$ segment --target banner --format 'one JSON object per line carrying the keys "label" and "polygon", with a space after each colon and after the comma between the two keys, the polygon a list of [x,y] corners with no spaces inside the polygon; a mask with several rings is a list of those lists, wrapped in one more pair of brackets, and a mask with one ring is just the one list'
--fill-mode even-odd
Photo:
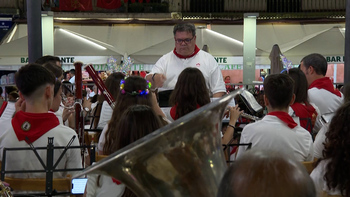
{"label": "banner", "polygon": [[121,7],[122,3],[121,4],[121,0],[98,0],[97,3],[97,7],[103,8],[106,9],[116,9],[120,7]]}
{"label": "banner", "polygon": [[59,10],[62,11],[73,11],[77,10],[82,11],[92,11],[92,0],[60,0],[59,3]]}

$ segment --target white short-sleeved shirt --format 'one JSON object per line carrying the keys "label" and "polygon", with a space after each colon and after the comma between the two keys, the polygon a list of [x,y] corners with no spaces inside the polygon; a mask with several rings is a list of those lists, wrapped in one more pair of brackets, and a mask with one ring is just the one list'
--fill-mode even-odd
{"label": "white short-sleeved shirt", "polygon": [[[280,152],[286,155],[294,155],[296,160],[301,161],[309,161],[313,160],[313,144],[312,138],[309,132],[303,128],[298,125],[292,129],[288,127],[285,123],[275,116],[270,115],[266,115],[263,119],[254,123],[246,125],[243,130],[241,136],[240,143],[252,143],[252,148],[272,150]],[[237,154],[237,158],[241,155],[247,150],[247,146],[240,146]]]}
{"label": "white short-sleeved shirt", "polygon": [[103,101],[103,102],[102,106],[99,120],[97,128],[104,128],[106,124],[107,125],[111,118],[113,113],[113,109],[111,107],[108,103],[107,101]]}
{"label": "white short-sleeved shirt", "polygon": [[330,195],[341,195],[341,193],[338,188],[329,190],[327,186],[327,182],[324,180],[324,176],[326,171],[326,165],[328,164],[329,160],[322,160],[311,173],[310,176],[313,181],[315,185],[316,193],[319,195],[317,196],[321,196],[320,194],[324,191]]}
{"label": "white short-sleeved shirt", "polygon": [[86,196],[89,197],[109,197],[111,196],[116,197],[121,197],[125,189],[125,185],[123,184],[118,185],[111,180],[113,179],[109,176],[104,175],[100,175],[99,182],[100,188],[97,184],[97,180],[99,175],[95,174],[90,174],[92,175],[88,175],[88,180],[86,188]]}
{"label": "white short-sleeved shirt", "polygon": [[326,132],[327,132],[329,127],[329,123],[327,123],[321,128],[315,138],[315,140],[313,144],[314,148],[314,157],[319,159],[323,158],[324,143],[326,138]]}
{"label": "white short-sleeved shirt", "polygon": [[334,112],[343,104],[343,94],[341,94],[341,97],[338,96],[324,89],[319,89],[315,87],[308,90],[308,97],[310,102],[315,104],[318,108],[320,111],[321,115]]}
{"label": "white short-sleeved shirt", "polygon": [[[32,150],[26,151],[11,151],[11,153],[7,153],[6,160],[6,170],[42,170],[43,168],[39,161]],[[54,137],[53,144],[54,142],[54,146],[66,146],[73,136],[76,136],[76,132],[70,128],[69,128],[60,124],[59,125],[50,130],[44,134],[42,136],[32,143],[36,147],[46,147],[48,143],[48,137]],[[82,164],[81,153],[80,149],[68,149],[64,156],[58,165],[56,169],[63,169],[82,168]],[[9,129],[0,135],[0,158],[2,160],[3,148],[26,147],[30,146],[24,141],[19,141],[11,125],[10,129]],[[7,174],[6,176],[17,178],[45,178],[45,173],[17,173],[13,174]],[[69,174],[73,175],[78,172],[71,171],[69,172],[54,172],[54,178],[65,178]],[[47,150],[36,150],[44,162],[46,163]],[[64,149],[55,149],[54,152],[54,162],[57,161]],[[79,146],[78,136],[76,137],[71,146]]]}
{"label": "white short-sleeved shirt", "polygon": [[206,84],[211,94],[214,94],[220,92],[226,92],[225,84],[222,75],[221,71],[216,61],[213,56],[208,53],[204,51],[200,50],[197,54],[192,57],[183,59],[176,56],[172,51],[166,54],[159,59],[153,67],[151,72],[149,75],[156,73],[161,73],[165,75],[167,79],[164,83],[163,87],[159,89],[159,91],[168,90],[173,90],[176,84],[179,75],[185,68],[190,67],[195,67],[201,70],[206,82]]}

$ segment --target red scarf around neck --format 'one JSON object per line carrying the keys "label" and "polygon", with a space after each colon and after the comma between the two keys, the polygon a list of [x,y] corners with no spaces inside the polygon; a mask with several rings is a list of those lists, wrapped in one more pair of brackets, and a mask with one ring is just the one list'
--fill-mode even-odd
{"label": "red scarf around neck", "polygon": [[[300,103],[293,103],[291,106],[296,116],[299,117],[300,121],[300,125],[304,128],[305,128],[310,132],[311,132],[311,128],[313,127],[316,120],[317,114],[316,110],[315,109],[312,105],[309,105],[307,106]],[[310,118],[312,125],[309,126],[311,127],[307,127],[307,119]]]}
{"label": "red scarf around neck", "polygon": [[183,59],[190,58],[196,55],[200,50],[196,44],[195,47],[194,53],[193,53],[189,56],[183,56],[179,54],[176,52],[176,48],[174,48],[173,52],[178,58]]}
{"label": "red scarf around neck", "polygon": [[279,111],[273,111],[275,112],[270,112],[266,115],[270,115],[275,116],[281,120],[285,123],[286,123],[288,127],[292,129],[297,126],[297,124],[289,114],[285,112]]}
{"label": "red scarf around neck", "polygon": [[58,119],[55,114],[51,113],[31,113],[20,111],[18,111],[15,115],[12,120],[12,125],[15,133],[19,141],[26,140],[26,136],[27,138],[28,136],[29,142],[33,143],[35,141],[47,132],[60,124]]}
{"label": "red scarf around neck", "polygon": [[[177,114],[177,110],[176,110],[178,105],[176,104],[175,106],[171,107],[170,112],[170,114],[173,120],[177,120],[179,117]],[[197,109],[201,107],[201,106],[197,104]]]}
{"label": "red scarf around neck", "polygon": [[338,96],[339,97],[341,97],[341,94],[339,90],[335,89],[330,78],[326,77],[325,77],[318,79],[314,81],[310,84],[309,89],[314,88],[320,89],[324,89]]}

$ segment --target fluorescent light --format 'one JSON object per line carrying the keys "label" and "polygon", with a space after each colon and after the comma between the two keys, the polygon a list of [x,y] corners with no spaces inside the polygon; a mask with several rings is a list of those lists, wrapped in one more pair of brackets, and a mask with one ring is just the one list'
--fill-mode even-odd
{"label": "fluorescent light", "polygon": [[237,40],[227,36],[214,31],[213,30],[205,29],[205,31],[209,31],[208,32],[213,34],[219,37],[221,37],[228,40],[229,41],[230,41],[243,46],[243,42]]}
{"label": "fluorescent light", "polygon": [[12,31],[9,36],[6,42],[7,43],[9,43],[12,39],[17,30],[18,27],[16,23],[14,27],[12,30]]}
{"label": "fluorescent light", "polygon": [[106,48],[105,47],[100,45],[85,38],[76,34],[61,28],[59,28],[59,30],[64,32],[70,35],[71,36],[76,38],[87,43],[96,47],[97,48],[104,50],[108,49]]}

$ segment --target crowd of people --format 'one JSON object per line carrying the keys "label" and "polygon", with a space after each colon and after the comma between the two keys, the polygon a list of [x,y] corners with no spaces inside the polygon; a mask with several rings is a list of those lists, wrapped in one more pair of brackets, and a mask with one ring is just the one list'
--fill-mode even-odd
{"label": "crowd of people", "polygon": [[[237,144],[251,144],[251,150],[246,146],[240,146],[234,157],[235,162],[230,166],[223,178],[218,191],[218,196],[318,196],[322,193],[336,195],[350,196],[350,174],[347,167],[349,160],[347,152],[350,144],[348,136],[350,126],[347,121],[350,116],[350,85],[345,85],[344,94],[334,88],[331,80],[325,76],[327,69],[327,60],[321,54],[310,54],[303,58],[299,67],[290,69],[280,74],[270,74],[263,81],[264,91],[263,100],[268,112],[261,120],[244,126]],[[115,101],[115,108],[111,107],[105,99],[96,89],[83,93],[83,109],[97,117],[90,121],[90,128],[102,130],[96,146],[98,154],[109,155],[162,127],[179,119],[211,102],[212,98],[220,98],[226,94],[225,83],[219,67],[213,56],[196,46],[196,30],[194,24],[182,23],[174,26],[175,48],[157,61],[151,72],[144,77],[136,76],[127,76],[123,73],[111,73],[104,82],[106,87]],[[16,88],[18,89],[17,97],[8,102],[1,98],[0,123],[2,129],[0,133],[0,159],[3,159],[3,148],[27,147],[31,144],[37,147],[47,146],[47,137],[54,137],[54,146],[65,146],[73,139],[72,146],[80,146],[78,133],[74,130],[75,124],[74,97],[75,71],[63,72],[59,58],[51,56],[45,56],[20,68],[15,75]],[[85,196],[136,196],[129,188],[119,181],[105,175],[90,175],[88,179]],[[42,168],[40,162],[32,151],[6,154],[6,170],[38,170]],[[69,149],[65,151],[57,149],[54,154],[55,162],[63,153],[63,159],[57,164],[62,169],[79,169],[84,167],[82,152],[78,149]],[[227,107],[228,125],[222,135],[221,143],[227,145],[237,133],[237,123],[242,111],[237,104]],[[7,176],[23,178],[31,178],[46,177],[44,173],[27,173],[25,174],[8,174]],[[307,174],[300,162],[315,161],[315,168],[311,175]],[[54,172],[54,178],[61,178],[77,172]],[[330,113],[335,114],[330,122],[326,122],[320,117]],[[38,155],[46,162],[46,150],[39,150]]]}

